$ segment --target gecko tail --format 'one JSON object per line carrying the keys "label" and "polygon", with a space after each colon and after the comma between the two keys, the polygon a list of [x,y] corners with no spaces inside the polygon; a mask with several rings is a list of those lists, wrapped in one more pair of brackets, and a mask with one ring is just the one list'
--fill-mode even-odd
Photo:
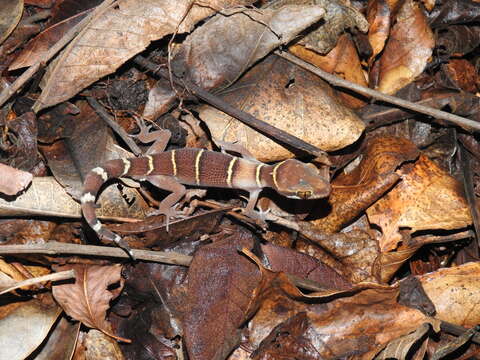
{"label": "gecko tail", "polygon": [[128,171],[127,162],[124,160],[113,160],[108,162],[102,167],[97,167],[91,170],[87,175],[85,179],[83,193],[80,199],[82,211],[84,217],[87,223],[97,234],[101,239],[113,242],[127,253],[132,260],[136,260],[127,242],[118,235],[104,227],[97,217],[95,211],[96,206],[95,203],[98,192],[104,183],[110,179],[128,175]]}

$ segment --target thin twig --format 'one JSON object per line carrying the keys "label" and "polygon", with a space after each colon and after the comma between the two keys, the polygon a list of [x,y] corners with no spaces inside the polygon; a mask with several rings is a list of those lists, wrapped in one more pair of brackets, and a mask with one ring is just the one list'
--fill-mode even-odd
{"label": "thin twig", "polygon": [[0,295],[4,294],[21,287],[28,286],[42,282],[51,281],[55,281],[64,280],[68,279],[75,278],[75,272],[72,268],[72,270],[62,271],[57,273],[53,273],[33,278],[22,281],[17,282],[11,286],[0,291]]}
{"label": "thin twig", "polygon": [[108,113],[105,109],[95,98],[88,96],[87,100],[90,105],[97,113],[122,139],[136,156],[140,156],[144,153],[141,150],[129,135],[125,131]]}
{"label": "thin twig", "polygon": [[[248,113],[234,107],[227,103],[217,96],[210,93],[204,89],[188,81],[180,79],[172,74],[172,79],[175,84],[184,88],[192,94],[208,103],[208,104],[237,119],[248,126],[263,134],[267,134],[271,138],[279,143],[309,154],[316,156],[318,161],[330,165],[327,153],[317,147],[266,122],[258,119]],[[142,56],[138,55],[134,58],[134,62],[146,69],[166,79],[170,78],[168,71],[160,68],[157,64],[152,63]]]}
{"label": "thin twig", "polygon": [[93,19],[108,9],[115,0],[106,0],[101,4],[81,21],[67,32],[61,39],[57,42],[36,62],[32,65],[7,88],[4,89],[0,94],[0,107],[14,94],[39,70],[40,66],[44,65],[84,29],[91,21]]}
{"label": "thin twig", "polygon": [[[69,254],[96,256],[122,258],[129,259],[129,255],[122,249],[115,247],[72,244],[51,241],[44,244],[6,245],[0,246],[0,255],[13,254],[46,254],[50,255]],[[188,266],[193,257],[174,252],[168,252],[141,250],[132,249],[132,251],[136,259],[163,263],[177,265]]]}
{"label": "thin twig", "polygon": [[352,90],[360,94],[371,97],[378,100],[397,105],[404,108],[450,122],[467,130],[480,130],[480,123],[472,120],[426,106],[401,99],[397,97],[391,96],[380,92],[357,84],[343,79],[322,70],[313,65],[310,64],[291,54],[277,50],[275,53],[285,59],[317,75],[328,82],[332,85]]}

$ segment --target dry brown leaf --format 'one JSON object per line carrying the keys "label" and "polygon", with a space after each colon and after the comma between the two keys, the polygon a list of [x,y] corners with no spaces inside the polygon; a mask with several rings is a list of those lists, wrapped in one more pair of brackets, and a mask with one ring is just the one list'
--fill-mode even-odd
{"label": "dry brown leaf", "polygon": [[202,247],[196,252],[188,270],[188,284],[186,306],[183,325],[185,345],[191,360],[223,360],[230,353],[240,340],[240,332],[239,328],[247,319],[251,302],[260,279],[260,273],[256,265],[237,251],[243,247],[253,248],[253,241],[251,233],[245,233],[245,235],[235,235]]}
{"label": "dry brown leaf", "polygon": [[52,26],[42,32],[29,42],[15,59],[13,63],[9,65],[9,70],[14,70],[30,66],[39,60],[48,50],[52,46],[65,34],[65,32],[82,20],[90,11],[89,10],[75,16]]}
{"label": "dry brown leaf", "polygon": [[[119,295],[123,287],[124,282],[121,276],[121,265],[104,266],[92,265],[65,265],[56,267],[56,271],[74,269],[76,274],[76,281],[72,284],[67,283],[59,285],[54,285],[52,288],[54,298],[60,304],[67,314],[76,320],[80,321],[86,326],[100,330],[111,337],[125,341],[129,340],[116,337],[111,333],[109,324],[106,318],[106,313],[110,305],[110,301]],[[119,286],[113,290],[107,290],[108,287],[119,282]]]}
{"label": "dry brown leaf", "polygon": [[396,303],[397,289],[369,289],[352,296],[333,300],[327,303],[318,304],[312,303],[311,297],[308,303],[301,302],[302,298],[293,298],[277,292],[266,297],[259,310],[250,323],[250,341],[255,347],[278,325],[300,312],[306,312],[309,321],[309,325],[303,335],[315,348],[322,357],[328,359],[345,357],[355,353],[357,359],[370,359],[390,341],[413,331],[419,326],[426,322],[431,323],[438,332],[439,321],[429,318],[417,310]]}
{"label": "dry brown leaf", "polygon": [[[406,139],[393,136],[378,136],[368,140],[361,163],[351,172],[340,174],[332,183],[332,192],[329,198],[331,209],[326,209],[323,203],[311,214],[319,218],[310,222],[312,229],[324,233],[332,234],[340,230],[342,226],[353,220],[397,182],[400,177],[394,172],[403,162],[414,160],[418,155],[418,150],[413,143]],[[327,212],[327,216],[320,217]]]}
{"label": "dry brown leaf", "polygon": [[433,34],[428,24],[424,14],[415,0],[406,0],[397,14],[395,25],[392,27],[390,35],[382,55],[378,61],[379,73],[378,85],[377,87],[379,91],[389,94],[393,94],[397,91],[411,82],[423,71],[432,54],[432,51],[435,44]]}
{"label": "dry brown leaf", "polygon": [[19,22],[21,18],[23,11],[24,4],[23,0],[0,0],[0,45],[8,37],[15,28]]}
{"label": "dry brown leaf", "polygon": [[32,182],[33,176],[31,173],[16,169],[4,164],[0,164],[0,193],[8,195],[14,195],[23,190]]}
{"label": "dry brown leaf", "polygon": [[352,286],[345,278],[340,275],[331,267],[325,264],[313,257],[303,253],[287,248],[269,243],[265,245],[260,245],[266,257],[272,271],[278,272],[280,271],[317,282],[322,287],[334,289],[350,289]]}
{"label": "dry brown leaf", "polygon": [[[234,9],[217,14],[210,20],[191,34],[182,45],[174,60],[174,67],[183,74],[186,78],[207,89],[216,89],[228,87],[249,67],[277,47],[291,41],[302,31],[323,18],[325,11],[322,6],[296,6],[292,5],[282,7],[276,10],[268,9]],[[224,48],[228,43],[228,51]]]}
{"label": "dry brown leaf", "polygon": [[[225,88],[234,82],[250,67],[277,47],[291,41],[303,30],[323,18],[325,11],[322,6],[295,6],[291,5],[276,10],[268,9],[257,9],[237,8],[217,14],[191,34],[180,46],[172,62],[172,67],[178,75],[207,90]],[[168,80],[160,80],[156,87],[150,92],[148,101],[145,108],[144,117],[155,118],[164,113],[177,97]]]}
{"label": "dry brown leaf", "polygon": [[[48,67],[42,82],[43,91],[34,106],[35,111],[57,104],[70,98],[89,85],[105,75],[113,72],[127,60],[147,47],[151,41],[159,39],[175,31],[180,22],[179,33],[190,31],[195,23],[210,15],[217,9],[246,3],[240,0],[212,0],[204,2],[198,6],[195,2],[189,11],[191,0],[166,1],[162,0],[154,0],[146,2],[134,0],[120,0],[84,29],[57,57]],[[184,17],[188,10],[188,15]]]}
{"label": "dry brown leaf", "polygon": [[278,8],[287,4],[304,5],[318,5],[324,7],[326,11],[325,19],[301,40],[298,42],[307,48],[315,51],[321,54],[327,54],[330,50],[334,48],[340,35],[344,33],[347,29],[352,29],[356,28],[365,33],[368,29],[368,23],[362,14],[352,6],[348,6],[346,1],[340,0],[278,0],[269,5],[270,8]]}
{"label": "dry brown leaf", "polygon": [[401,171],[402,181],[390,192],[367,210],[368,219],[382,228],[383,235],[379,240],[380,251],[385,252],[393,250],[402,239],[399,228],[410,228],[412,233],[419,230],[440,229],[450,230],[469,226],[472,221],[469,208],[462,191],[461,184],[427,157],[421,156],[414,166],[407,167]]}
{"label": "dry brown leaf", "polygon": [[383,50],[389,35],[391,22],[390,14],[390,8],[386,0],[371,0],[368,2],[367,15],[367,19],[370,25],[368,36],[369,41],[372,48],[372,54],[369,60],[370,64],[379,53]]}
{"label": "dry brown leaf", "polygon": [[456,267],[440,269],[434,272],[418,277],[426,293],[435,306],[436,310],[436,318],[448,322],[469,328],[475,326],[480,323],[480,262],[471,262]]}
{"label": "dry brown leaf", "polygon": [[[365,87],[368,86],[356,48],[349,34],[344,34],[339,37],[337,44],[328,54],[323,56],[300,45],[290,46],[289,51],[298,57],[317,66],[318,67],[328,72]],[[336,90],[346,105],[352,108],[358,108],[366,105],[363,101],[340,90]]]}
{"label": "dry brown leaf", "polygon": [[[375,356],[375,360],[398,359],[407,359],[407,356],[415,344],[420,342],[426,336],[430,329],[430,323],[425,323],[420,326],[413,332],[407,335],[403,336],[391,341],[380,353]],[[426,349],[420,349],[424,353]]]}
{"label": "dry brown leaf", "polygon": [[[364,128],[364,124],[353,112],[338,101],[334,95],[332,89],[318,77],[275,56],[270,56],[246,73],[241,80],[228,89],[222,97],[227,102],[243,110],[324,150],[335,150],[345,147],[358,139]],[[203,106],[199,111],[201,119],[205,121],[213,137],[222,140],[230,142],[238,142],[247,148],[260,161],[273,161],[282,160],[294,156],[291,152],[270,139],[229,116],[208,106]]]}

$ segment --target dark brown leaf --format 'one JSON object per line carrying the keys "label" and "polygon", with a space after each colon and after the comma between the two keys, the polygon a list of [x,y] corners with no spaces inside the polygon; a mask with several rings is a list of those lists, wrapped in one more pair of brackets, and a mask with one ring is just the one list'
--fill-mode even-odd
{"label": "dark brown leaf", "polygon": [[185,344],[191,360],[223,360],[239,342],[240,336],[239,328],[247,318],[254,292],[260,281],[260,273],[256,265],[244,255],[239,254],[238,250],[242,248],[253,248],[253,241],[252,236],[247,233],[242,236],[234,235],[201,248],[196,253],[193,259],[188,272],[187,308],[185,312],[184,321]]}
{"label": "dark brown leaf", "polygon": [[277,272],[281,271],[293,275],[311,280],[326,288],[333,289],[348,289],[352,287],[350,283],[329,266],[324,264],[315,258],[305,254],[286,248],[270,244],[262,245],[262,249],[268,260],[271,270]]}
{"label": "dark brown leaf", "polygon": [[429,21],[432,28],[442,27],[453,24],[475,22],[480,19],[480,3],[472,0],[452,0],[450,1],[442,1],[442,5],[434,10],[430,15]]}

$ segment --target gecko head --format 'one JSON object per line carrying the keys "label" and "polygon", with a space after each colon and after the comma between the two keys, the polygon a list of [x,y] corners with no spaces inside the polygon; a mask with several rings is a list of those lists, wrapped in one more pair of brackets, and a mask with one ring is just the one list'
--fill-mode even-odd
{"label": "gecko head", "polygon": [[296,199],[316,199],[325,197],[330,194],[331,188],[328,178],[325,178],[313,164],[308,164],[294,159],[290,159],[273,166],[273,178],[274,188],[277,192],[286,197]]}

